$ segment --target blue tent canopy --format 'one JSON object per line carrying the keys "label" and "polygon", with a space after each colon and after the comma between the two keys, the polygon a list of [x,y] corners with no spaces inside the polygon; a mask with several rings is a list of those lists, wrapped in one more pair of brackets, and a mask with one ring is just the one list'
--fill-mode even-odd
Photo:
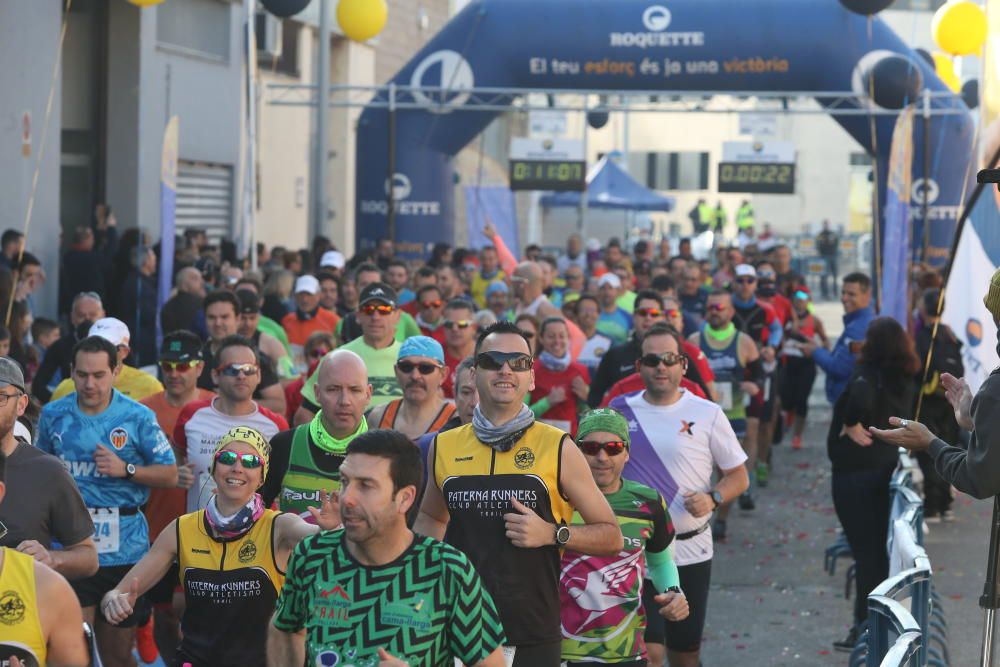
{"label": "blue tent canopy", "polygon": [[[596,209],[634,211],[671,211],[675,204],[675,198],[658,194],[639,183],[623,170],[614,162],[605,156],[591,168],[587,178],[586,203],[589,208]],[[579,207],[581,192],[561,192],[544,195],[541,202],[544,207]]]}

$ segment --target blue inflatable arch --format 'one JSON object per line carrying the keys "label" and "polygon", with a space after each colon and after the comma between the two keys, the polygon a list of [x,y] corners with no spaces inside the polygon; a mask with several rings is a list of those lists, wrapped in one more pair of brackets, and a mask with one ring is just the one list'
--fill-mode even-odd
{"label": "blue inflatable arch", "polygon": [[[465,8],[394,77],[401,103],[426,103],[426,107],[395,110],[395,150],[390,157],[389,111],[378,105],[368,106],[360,116],[357,140],[356,238],[363,249],[388,236],[388,213],[392,191],[396,238],[401,255],[422,255],[432,242],[454,240],[453,190],[456,181],[451,159],[495,118],[497,110],[475,111],[476,98],[462,91],[474,88],[578,90],[846,92],[859,89],[857,73],[862,57],[876,52],[902,55],[921,71],[924,86],[941,94],[949,91],[925,62],[882,21],[849,12],[836,0],[477,0]],[[923,146],[923,123],[918,117],[914,131],[914,180],[923,176],[923,152],[928,147],[932,156],[929,259],[944,262],[969,172],[966,167],[973,149],[974,125],[969,113],[934,116],[931,120],[931,147]],[[874,142],[870,115],[834,116],[859,144],[878,157],[880,198],[884,198],[885,174],[895,115],[876,115]],[[449,88],[448,104],[467,109],[440,108],[441,98],[405,88]],[[922,219],[915,219],[914,242],[923,244]],[[824,183],[804,183],[800,187],[821,188]],[[664,122],[677,122],[675,115],[664,117]]]}

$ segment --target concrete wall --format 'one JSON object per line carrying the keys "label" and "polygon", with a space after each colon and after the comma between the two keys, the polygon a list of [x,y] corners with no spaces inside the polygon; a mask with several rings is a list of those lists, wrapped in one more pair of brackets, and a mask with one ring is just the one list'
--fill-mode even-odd
{"label": "concrete wall", "polygon": [[[3,203],[0,228],[23,228],[45,120],[45,114],[56,56],[62,17],[61,0],[0,1],[0,90],[4,91],[0,98],[0,174],[0,199]],[[39,256],[49,274],[49,281],[35,299],[40,313],[54,313],[56,302],[59,228],[61,79],[56,82],[55,93],[28,236],[28,248]],[[25,111],[30,112],[33,124],[31,155],[27,158],[22,155],[22,118]]]}

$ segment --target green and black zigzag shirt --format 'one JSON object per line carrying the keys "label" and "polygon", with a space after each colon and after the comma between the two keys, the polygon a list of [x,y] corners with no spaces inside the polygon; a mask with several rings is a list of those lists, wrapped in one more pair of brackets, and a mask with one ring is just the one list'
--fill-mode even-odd
{"label": "green and black zigzag shirt", "polygon": [[395,562],[379,567],[365,567],[352,558],[344,542],[342,529],[309,536],[296,547],[289,561],[285,584],[278,600],[274,626],[290,634],[306,629],[307,664],[377,666],[379,647],[415,667],[453,667],[455,657],[469,666],[480,661],[506,641],[495,605],[466,556],[450,545],[416,534],[413,543]]}

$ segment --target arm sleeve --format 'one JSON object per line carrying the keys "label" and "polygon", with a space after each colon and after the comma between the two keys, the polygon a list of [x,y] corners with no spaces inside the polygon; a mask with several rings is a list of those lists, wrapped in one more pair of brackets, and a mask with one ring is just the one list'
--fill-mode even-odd
{"label": "arm sleeve", "polygon": [[499,234],[495,234],[491,240],[496,248],[500,265],[507,276],[512,275],[517,266],[517,261],[513,254],[502,238]]}
{"label": "arm sleeve", "polygon": [[[535,416],[537,418],[539,418],[551,409],[551,405],[547,395],[536,402],[529,405],[529,408]],[[531,399],[530,398],[526,398],[526,402]]]}
{"label": "arm sleeve", "polygon": [[308,602],[306,598],[308,589],[312,584],[312,578],[307,576],[303,569],[303,562],[306,557],[306,549],[313,540],[311,535],[297,545],[289,559],[285,581],[276,604],[276,609],[273,621],[274,627],[286,633],[296,633],[303,629],[309,613],[307,606]]}
{"label": "arm sleeve", "polygon": [[678,568],[674,561],[671,546],[659,552],[647,552],[646,556],[649,578],[653,583],[657,593],[661,593],[672,587],[680,585]]}
{"label": "arm sleeve", "polygon": [[657,592],[662,592],[670,587],[679,585],[679,576],[677,567],[673,560],[671,546],[675,536],[675,531],[664,501],[661,495],[657,494],[656,500],[651,502],[653,527],[651,536],[644,545],[649,577],[653,582]]}
{"label": "arm sleeve", "polygon": [[1000,447],[990,446],[1000,435],[1000,378],[994,375],[989,378],[973,401],[972,410],[974,428],[968,450],[949,445],[938,439],[931,443],[930,453],[935,462],[936,469],[943,478],[959,490],[981,500],[1000,493]]}
{"label": "arm sleeve", "polygon": [[283,431],[275,435],[271,440],[271,450],[268,474],[259,491],[265,507],[271,507],[277,498],[280,490],[284,475],[288,468],[292,440],[295,432],[294,429]]}

